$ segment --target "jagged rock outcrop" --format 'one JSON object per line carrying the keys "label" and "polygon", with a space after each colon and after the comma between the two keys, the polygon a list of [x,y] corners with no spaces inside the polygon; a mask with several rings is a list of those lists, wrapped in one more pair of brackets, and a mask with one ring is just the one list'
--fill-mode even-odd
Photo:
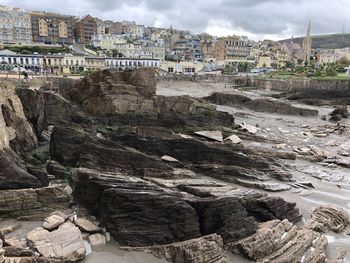
{"label": "jagged rock outcrop", "polygon": [[245,256],[257,262],[272,262],[276,263],[283,262],[305,262],[312,263],[326,262],[326,251],[327,239],[324,235],[312,230],[305,228],[299,228],[290,223],[288,220],[274,220],[262,224],[257,232],[253,235],[247,238],[231,244],[227,246],[235,253],[241,253]]}
{"label": "jagged rock outcrop", "polygon": [[42,93],[38,90],[34,90],[23,88],[17,88],[16,91],[17,96],[19,97],[22,103],[24,112],[27,119],[32,125],[37,136],[41,134],[41,133],[48,125],[47,121],[45,105],[45,101]]}
{"label": "jagged rock outcrop", "polygon": [[41,187],[47,185],[43,183],[40,179],[33,175],[27,172],[26,166],[24,162],[20,159],[18,155],[10,149],[6,149],[0,152],[0,190],[12,189],[35,188]]}
{"label": "jagged rock outcrop", "polygon": [[115,173],[104,174],[91,170],[79,169],[76,176],[74,195],[77,201],[84,206],[94,215],[101,219],[101,222],[122,245],[141,246],[164,244],[181,241],[214,233],[221,234],[226,242],[232,242],[253,234],[256,230],[258,221],[287,218],[294,222],[300,220],[300,214],[294,203],[289,203],[278,197],[272,197],[252,191],[245,191],[233,188],[209,187],[194,185],[184,183],[180,188],[163,187],[150,181]]}
{"label": "jagged rock outcrop", "polygon": [[157,246],[136,248],[124,247],[123,250],[134,251],[141,251],[151,253],[157,257],[162,257],[166,259],[170,262],[177,263],[209,263],[213,262],[218,263],[229,263],[228,259],[223,249],[223,239],[218,235],[214,234],[212,235],[206,236],[196,239],[194,239],[162,246]]}
{"label": "jagged rock outcrop", "polygon": [[350,115],[346,105],[342,107],[338,107],[330,113],[328,114],[331,116],[329,120],[330,121],[336,122],[340,121],[344,118],[348,118]]}
{"label": "jagged rock outcrop", "polygon": [[24,113],[22,103],[15,93],[15,88],[18,83],[9,80],[5,81],[1,81],[2,87],[0,94],[0,103],[1,107],[0,118],[0,189],[36,188],[48,185],[47,177],[45,173],[40,172],[39,168],[25,162],[32,159],[30,152],[36,148],[37,144],[37,138],[32,127],[27,120]]}
{"label": "jagged rock outcrop", "polygon": [[26,88],[17,88],[16,93],[20,99],[23,106],[24,113],[27,119],[32,125],[34,129],[37,136],[39,137],[44,130],[50,125],[56,125],[62,122],[72,121],[72,114],[76,111],[76,107],[71,103],[56,92],[49,90],[48,91],[42,90],[34,90]]}
{"label": "jagged rock outcrop", "polygon": [[317,116],[319,111],[305,108],[301,108],[293,106],[288,102],[270,98],[262,98],[252,99],[246,96],[240,94],[230,93],[222,93],[216,92],[205,98],[205,100],[209,101],[216,104],[222,105],[233,106],[237,106],[247,108],[254,111],[263,112],[276,113],[288,115],[313,116]]}

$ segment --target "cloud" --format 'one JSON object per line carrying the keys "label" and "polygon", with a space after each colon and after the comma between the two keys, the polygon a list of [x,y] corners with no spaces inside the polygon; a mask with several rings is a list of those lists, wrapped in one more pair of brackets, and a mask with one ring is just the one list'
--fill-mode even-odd
{"label": "cloud", "polygon": [[312,32],[316,34],[336,32],[342,31],[343,25],[350,31],[350,18],[348,14],[350,10],[349,0],[220,0],[174,0],[170,1],[160,0],[64,0],[57,1],[36,0],[0,0],[0,4],[5,5],[21,7],[26,9],[52,11],[81,16],[88,14],[102,18],[118,21],[129,20],[148,26],[154,26],[173,27],[181,29],[187,29],[195,33],[206,32],[217,35],[236,34],[244,34],[256,39],[263,39],[267,37],[276,39],[293,36],[300,36],[305,34],[308,20],[312,19]]}

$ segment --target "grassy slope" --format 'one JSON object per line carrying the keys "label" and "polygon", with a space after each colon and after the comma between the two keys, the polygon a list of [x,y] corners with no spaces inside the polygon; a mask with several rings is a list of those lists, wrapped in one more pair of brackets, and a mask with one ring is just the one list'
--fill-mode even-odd
{"label": "grassy slope", "polygon": [[[350,47],[350,34],[342,34],[338,33],[340,34],[334,34],[320,35],[312,36],[312,47],[316,49],[317,48],[330,48],[328,49],[339,48]],[[304,38],[300,37],[298,38],[294,38],[294,41],[299,43],[302,44]]]}

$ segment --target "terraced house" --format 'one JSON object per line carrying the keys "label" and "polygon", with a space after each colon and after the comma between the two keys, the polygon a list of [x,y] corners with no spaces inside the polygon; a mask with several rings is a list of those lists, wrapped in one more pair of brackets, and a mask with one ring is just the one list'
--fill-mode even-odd
{"label": "terraced house", "polygon": [[75,19],[71,16],[67,16],[53,13],[39,12],[34,12],[30,14],[32,27],[33,40],[35,43],[58,44],[71,44],[75,42]]}

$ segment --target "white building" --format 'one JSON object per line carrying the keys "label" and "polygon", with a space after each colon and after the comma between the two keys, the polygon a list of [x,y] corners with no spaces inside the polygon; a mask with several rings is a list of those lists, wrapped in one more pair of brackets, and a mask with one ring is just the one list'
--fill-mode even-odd
{"label": "white building", "polygon": [[350,59],[350,48],[344,48],[340,49],[325,49],[320,51],[319,54],[319,61],[317,61],[321,64],[333,63],[336,62],[342,58],[346,57],[349,61]]}
{"label": "white building", "polygon": [[165,58],[165,49],[161,47],[153,46],[145,46],[141,44],[125,43],[123,44],[118,44],[116,45],[116,49],[125,57],[130,58],[151,59],[158,59],[163,61]]}
{"label": "white building", "polygon": [[10,43],[17,44],[32,44],[32,32],[31,21],[29,13],[22,10],[18,8],[12,8],[0,6],[0,42],[6,44]]}
{"label": "white building", "polygon": [[130,68],[149,67],[153,67],[157,68],[161,66],[161,61],[159,60],[153,59],[149,59],[121,58],[106,58],[105,61],[105,66],[108,68]]}
{"label": "white building", "polygon": [[93,36],[91,41],[93,46],[99,48],[106,50],[109,50],[116,49],[116,45],[120,44],[124,44],[127,43],[125,36],[121,35],[100,35],[102,34]]}

